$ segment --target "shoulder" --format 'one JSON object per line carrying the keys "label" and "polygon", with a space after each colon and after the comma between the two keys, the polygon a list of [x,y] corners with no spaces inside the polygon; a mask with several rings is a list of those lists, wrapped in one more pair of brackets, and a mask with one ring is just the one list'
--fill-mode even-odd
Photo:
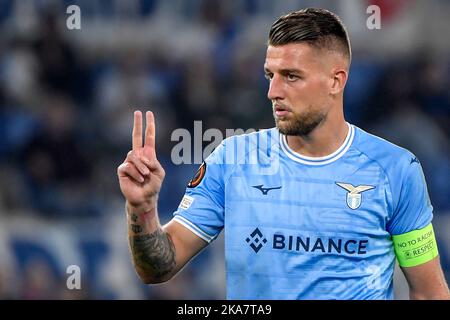
{"label": "shoulder", "polygon": [[369,133],[355,126],[356,131],[354,147],[372,161],[376,162],[388,175],[397,174],[407,168],[413,163],[419,161],[414,154],[408,150],[384,139],[375,135]]}
{"label": "shoulder", "polygon": [[410,203],[411,197],[419,198],[419,193],[424,195],[420,198],[423,203],[429,203],[429,198],[427,201],[425,182],[421,166],[419,161],[414,154],[408,150],[379,137],[368,133],[357,127],[357,134],[355,137],[355,148],[364,155],[372,162],[378,164],[387,179],[393,202],[392,204],[393,212],[401,211],[402,206],[401,202]]}
{"label": "shoulder", "polygon": [[206,160],[207,164],[219,164],[218,168],[222,170],[222,174],[226,181],[237,170],[246,169],[247,171],[250,167],[253,169],[271,167],[278,153],[279,147],[279,131],[275,128],[270,128],[244,134],[231,136],[225,139],[221,143]]}

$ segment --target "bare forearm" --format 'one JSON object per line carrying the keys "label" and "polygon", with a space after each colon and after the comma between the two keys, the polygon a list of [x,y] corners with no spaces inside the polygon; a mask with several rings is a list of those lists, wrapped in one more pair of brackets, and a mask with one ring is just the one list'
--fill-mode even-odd
{"label": "bare forearm", "polygon": [[127,205],[129,243],[132,257],[135,268],[142,280],[147,283],[158,283],[168,280],[176,265],[175,258],[175,250],[172,239],[169,234],[163,231],[159,223],[156,205],[153,208],[142,211]]}
{"label": "bare forearm", "polygon": [[409,286],[409,295],[411,300],[450,300],[450,294],[449,289],[444,274],[440,265],[439,255],[432,260],[420,265],[414,267],[402,268],[402,270],[405,276]]}
{"label": "bare forearm", "polygon": [[410,292],[410,299],[413,300],[450,300],[450,296],[448,293],[442,292],[438,292],[427,294],[414,292]]}
{"label": "bare forearm", "polygon": [[450,300],[450,294],[449,289],[445,281],[441,282],[433,287],[425,290],[414,290],[410,289],[410,299],[413,300]]}

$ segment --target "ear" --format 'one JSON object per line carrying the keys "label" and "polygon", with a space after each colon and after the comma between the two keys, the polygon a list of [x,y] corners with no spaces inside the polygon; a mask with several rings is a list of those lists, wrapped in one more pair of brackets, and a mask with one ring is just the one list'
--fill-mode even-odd
{"label": "ear", "polygon": [[330,90],[330,94],[335,95],[340,94],[344,90],[348,76],[348,71],[345,69],[342,68],[334,70],[334,71],[332,75],[332,80]]}

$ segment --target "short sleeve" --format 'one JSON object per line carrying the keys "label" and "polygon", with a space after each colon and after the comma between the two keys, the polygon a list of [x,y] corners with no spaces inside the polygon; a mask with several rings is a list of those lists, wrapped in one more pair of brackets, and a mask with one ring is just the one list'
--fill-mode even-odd
{"label": "short sleeve", "polygon": [[391,178],[390,184],[398,184],[396,188],[397,192],[397,199],[393,214],[388,224],[387,229],[391,235],[398,235],[423,228],[431,223],[433,215],[433,208],[431,204],[423,171],[419,162],[415,156],[411,155],[404,164],[402,170],[398,170],[398,174]]}
{"label": "short sleeve", "polygon": [[209,243],[218,236],[224,225],[224,167],[223,163],[224,151],[224,142],[221,143],[207,158],[198,170],[196,174],[189,183],[184,196],[182,199],[178,208],[173,214],[174,220],[180,223],[201,238]]}

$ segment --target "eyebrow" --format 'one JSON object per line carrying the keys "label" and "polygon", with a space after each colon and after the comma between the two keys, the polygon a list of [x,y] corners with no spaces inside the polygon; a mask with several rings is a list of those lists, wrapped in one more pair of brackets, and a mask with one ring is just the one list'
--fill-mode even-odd
{"label": "eyebrow", "polygon": [[[278,71],[278,72],[283,75],[292,74],[296,74],[301,75],[305,73],[304,71],[297,69],[282,69]],[[264,66],[264,71],[267,75],[267,73],[271,73],[273,72],[269,69],[265,67]]]}

